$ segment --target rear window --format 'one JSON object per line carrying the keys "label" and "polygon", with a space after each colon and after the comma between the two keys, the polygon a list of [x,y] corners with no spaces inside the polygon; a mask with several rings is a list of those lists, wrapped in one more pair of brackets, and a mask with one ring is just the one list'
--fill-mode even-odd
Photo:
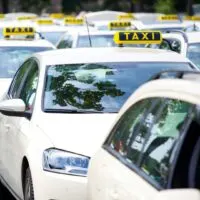
{"label": "rear window", "polygon": [[11,46],[9,47],[0,47],[0,61],[1,59],[0,68],[0,78],[12,78],[19,67],[26,59],[34,53],[49,50],[53,49],[49,47],[17,47]]}

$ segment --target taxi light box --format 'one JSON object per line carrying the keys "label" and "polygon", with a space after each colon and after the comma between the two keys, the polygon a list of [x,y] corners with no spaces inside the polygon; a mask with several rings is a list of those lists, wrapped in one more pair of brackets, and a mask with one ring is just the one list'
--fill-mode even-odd
{"label": "taxi light box", "polygon": [[160,44],[162,41],[162,36],[160,31],[126,31],[124,32],[117,32],[114,36],[114,42],[117,44]]}

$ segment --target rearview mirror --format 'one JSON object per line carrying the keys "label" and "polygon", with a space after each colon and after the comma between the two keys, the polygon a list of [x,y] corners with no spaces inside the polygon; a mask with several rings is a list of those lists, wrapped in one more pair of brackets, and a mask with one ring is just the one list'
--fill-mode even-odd
{"label": "rearview mirror", "polygon": [[8,99],[10,100],[5,100],[1,102],[0,103],[0,112],[5,115],[12,116],[24,117],[24,115],[26,108],[24,101],[20,99]]}
{"label": "rearview mirror", "polygon": [[200,200],[200,192],[198,190],[194,189],[174,189],[170,190],[166,190],[162,191],[157,194],[155,199],[153,200]]}

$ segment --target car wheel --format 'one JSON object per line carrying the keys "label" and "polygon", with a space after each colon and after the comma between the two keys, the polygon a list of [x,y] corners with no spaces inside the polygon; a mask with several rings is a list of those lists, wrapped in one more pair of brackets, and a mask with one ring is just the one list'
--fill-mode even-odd
{"label": "car wheel", "polygon": [[24,200],[34,200],[34,192],[32,180],[30,168],[27,168],[25,177],[25,181],[24,196]]}

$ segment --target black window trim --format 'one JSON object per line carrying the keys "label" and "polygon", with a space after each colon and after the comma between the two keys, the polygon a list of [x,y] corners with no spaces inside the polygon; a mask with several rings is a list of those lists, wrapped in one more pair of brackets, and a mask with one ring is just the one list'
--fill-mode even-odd
{"label": "black window trim", "polygon": [[[24,85],[24,81],[25,81],[31,69],[33,68],[34,64],[37,64],[35,65],[38,70],[38,80],[36,88],[36,95],[37,93],[39,83],[40,71],[39,62],[37,58],[33,57],[32,58],[31,62],[32,60],[32,62],[30,66],[27,75],[26,73],[26,78],[24,80],[22,86]],[[28,120],[31,120],[33,112],[35,105],[35,100],[34,98],[33,104],[33,108],[32,112],[30,111],[25,111],[25,113],[27,113],[29,117],[28,116]],[[20,93],[21,91],[23,87],[21,87]],[[36,99],[36,96],[35,97]]]}
{"label": "black window trim", "polygon": [[[10,95],[9,94],[10,90],[12,90],[12,85],[15,80],[15,78],[22,65],[28,62],[30,62],[30,65],[28,67],[27,71],[26,71],[22,81],[20,84],[20,88],[18,92],[18,96],[19,96],[23,87],[25,81],[28,75],[34,64],[34,63],[37,64],[38,72],[38,81],[36,89],[36,93],[37,93],[39,82],[40,73],[39,60],[37,58],[33,57],[30,58],[23,63],[19,68],[15,74],[15,75],[12,81],[9,89],[7,93],[7,97],[5,98],[10,99],[14,98]],[[29,120],[31,120],[32,116],[32,113],[34,112],[26,111],[25,110],[25,114],[24,116]],[[35,101],[34,99],[33,106],[33,110],[35,105]]]}
{"label": "black window trim", "polygon": [[20,90],[19,88],[18,93],[20,93],[22,85],[23,85],[24,81],[27,76],[27,75],[29,72],[30,66],[33,66],[32,65],[32,58],[30,58],[23,63],[22,64],[18,69],[14,76],[12,80],[6,96],[7,96],[8,99],[12,99],[14,97],[11,95],[13,88],[13,84],[15,81],[19,71],[20,71],[20,70],[23,64],[24,65],[26,65],[29,61],[30,63],[30,65],[28,67],[28,68],[24,74],[24,76],[20,84]]}

